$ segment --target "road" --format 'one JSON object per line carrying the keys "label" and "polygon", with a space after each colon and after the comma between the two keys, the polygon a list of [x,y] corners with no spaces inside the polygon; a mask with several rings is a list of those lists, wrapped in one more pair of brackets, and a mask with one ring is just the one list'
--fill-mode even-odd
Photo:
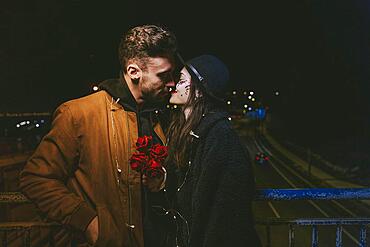
{"label": "road", "polygon": [[[307,172],[297,168],[297,166],[282,153],[269,144],[264,137],[254,130],[249,130],[242,122],[235,125],[237,130],[250,153],[254,157],[255,152],[262,151],[270,155],[270,159],[267,164],[261,165],[255,162],[253,163],[257,189],[276,188],[322,188],[326,186],[324,182],[309,176]],[[303,218],[328,218],[359,217],[368,217],[370,214],[370,209],[363,203],[356,201],[313,201],[309,200],[307,201],[258,201],[254,202],[254,211],[256,219],[277,218],[288,218],[292,219]],[[283,247],[289,246],[288,237],[289,227],[285,225],[281,226],[272,226],[270,231],[271,233],[271,246],[276,247]],[[317,229],[319,229],[319,246],[329,247],[335,245],[335,238],[336,226],[322,226]],[[311,246],[311,232],[312,228],[307,226],[295,226],[295,245],[300,247]],[[348,226],[343,228],[343,246],[354,247],[359,245],[358,241],[360,232],[358,226]],[[257,225],[257,230],[265,247],[267,242],[266,226]],[[368,236],[367,241],[368,243],[370,238]]]}

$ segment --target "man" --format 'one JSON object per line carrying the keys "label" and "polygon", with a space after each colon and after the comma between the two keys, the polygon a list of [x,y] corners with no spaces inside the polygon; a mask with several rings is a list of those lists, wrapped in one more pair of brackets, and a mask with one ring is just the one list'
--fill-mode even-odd
{"label": "man", "polygon": [[[74,241],[87,242],[96,246],[156,246],[156,236],[152,236],[155,230],[150,221],[150,211],[147,201],[149,192],[144,187],[143,183],[153,191],[159,190],[163,182],[163,178],[155,180],[147,177],[142,184],[142,176],[129,168],[129,158],[134,151],[137,138],[143,135],[152,135],[155,142],[164,144],[165,138],[156,116],[157,107],[168,95],[168,87],[174,85],[172,78],[177,44],[175,35],[161,27],[153,25],[143,25],[131,29],[122,38],[119,48],[119,58],[123,69],[119,79],[106,80],[99,85],[101,90],[88,96],[66,102],[55,111],[51,130],[43,139],[35,152],[26,164],[20,178],[20,186],[24,194],[35,203],[48,219],[59,222],[74,232]],[[78,238],[79,233],[85,238]],[[59,244],[66,246],[65,242]]]}

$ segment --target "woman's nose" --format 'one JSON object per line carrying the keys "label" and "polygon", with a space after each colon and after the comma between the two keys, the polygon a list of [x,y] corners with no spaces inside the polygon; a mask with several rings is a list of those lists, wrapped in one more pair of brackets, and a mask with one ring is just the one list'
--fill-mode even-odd
{"label": "woman's nose", "polygon": [[171,80],[164,85],[167,87],[175,87],[176,84],[175,83],[173,79]]}

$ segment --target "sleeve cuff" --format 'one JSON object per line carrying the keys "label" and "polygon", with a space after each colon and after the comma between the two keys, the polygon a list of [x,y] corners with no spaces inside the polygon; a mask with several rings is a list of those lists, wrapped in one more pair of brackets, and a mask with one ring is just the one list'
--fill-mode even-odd
{"label": "sleeve cuff", "polygon": [[91,208],[84,202],[83,202],[75,211],[71,216],[71,218],[69,224],[71,226],[76,229],[80,230],[83,232],[84,232],[89,224],[97,214],[96,211]]}

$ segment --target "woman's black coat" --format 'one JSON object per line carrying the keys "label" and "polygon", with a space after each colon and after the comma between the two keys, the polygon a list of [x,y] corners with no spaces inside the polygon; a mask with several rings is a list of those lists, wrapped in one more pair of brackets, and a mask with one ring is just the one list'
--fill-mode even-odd
{"label": "woman's black coat", "polygon": [[236,133],[232,128],[227,114],[222,112],[214,112],[204,116],[199,126],[192,133],[193,138],[192,149],[189,159],[192,164],[182,169],[168,168],[168,180],[166,184],[167,195],[170,201],[174,199],[174,204],[170,205],[169,215],[173,224],[170,228],[166,246],[211,247],[242,247],[256,247],[261,245],[255,230],[252,209],[252,202],[255,191],[255,182],[250,158],[248,152]]}

